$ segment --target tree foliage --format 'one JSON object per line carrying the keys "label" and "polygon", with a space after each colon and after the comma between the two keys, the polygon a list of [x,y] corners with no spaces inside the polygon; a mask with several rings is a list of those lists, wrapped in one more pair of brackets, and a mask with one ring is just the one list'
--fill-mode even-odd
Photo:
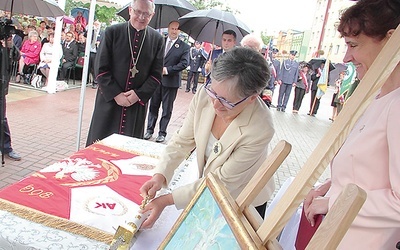
{"label": "tree foliage", "polygon": [[216,0],[189,0],[190,3],[199,10],[203,10],[215,8],[219,9],[236,14],[241,13],[237,10],[233,9],[228,6],[226,6],[223,2]]}
{"label": "tree foliage", "polygon": [[[112,21],[124,21],[122,17],[121,17],[115,14],[119,10],[114,7],[109,8],[105,6],[101,6],[97,4],[96,3],[95,14],[95,18],[101,22],[106,24],[107,25],[111,24]],[[66,0],[65,12],[69,15],[70,14],[72,9],[77,7],[81,7],[89,9],[90,7],[90,3],[84,3],[77,1],[78,2],[71,0]]]}
{"label": "tree foliage", "polygon": [[274,37],[266,35],[266,32],[261,32],[261,38],[264,44],[268,45],[273,38]]}

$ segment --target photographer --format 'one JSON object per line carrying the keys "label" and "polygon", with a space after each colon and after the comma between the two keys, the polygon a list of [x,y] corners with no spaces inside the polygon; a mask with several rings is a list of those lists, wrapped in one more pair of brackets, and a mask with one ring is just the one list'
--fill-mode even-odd
{"label": "photographer", "polygon": [[[10,49],[13,45],[11,37],[6,34],[2,34],[3,28],[0,32],[0,49],[0,74],[1,72],[0,78],[1,82],[0,83],[1,88],[0,95],[0,102],[2,105],[3,113],[1,118],[5,118],[1,121],[3,126],[0,126],[1,131],[3,134],[3,145],[0,145],[1,152],[10,158],[10,159],[18,161],[21,160],[21,156],[17,152],[12,149],[11,142],[11,136],[9,127],[8,122],[6,116],[6,99],[5,97],[8,93],[8,88],[10,76]],[[5,42],[7,39],[7,44]],[[5,46],[10,45],[12,46]]]}

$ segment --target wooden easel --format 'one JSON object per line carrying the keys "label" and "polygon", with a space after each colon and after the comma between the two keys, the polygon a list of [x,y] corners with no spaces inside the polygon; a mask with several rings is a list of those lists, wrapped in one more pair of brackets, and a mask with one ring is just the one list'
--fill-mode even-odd
{"label": "wooden easel", "polygon": [[[215,200],[222,211],[226,221],[230,221],[230,226],[235,228],[234,233],[237,241],[242,249],[266,250],[267,249],[282,249],[276,240],[267,241],[267,246],[262,241],[264,235],[260,234],[258,229],[265,224],[251,203],[257,195],[270,179],[276,170],[288,155],[291,149],[291,145],[284,141],[280,141],[235,201],[232,198],[222,182],[214,174],[210,173],[204,181],[194,197],[179,218],[171,230],[158,249],[162,250],[167,249],[175,249],[176,246],[170,246],[169,243],[199,234],[204,234],[204,230],[199,232],[190,232],[186,235],[182,232],[175,237],[175,234],[181,225],[185,225],[184,221],[205,190],[205,186],[212,191]],[[340,241],[349,226],[357,214],[362,205],[365,200],[366,194],[354,184],[350,184],[338,198],[332,208],[329,214],[320,226],[310,243],[310,249],[334,249]],[[202,243],[215,241],[214,239],[204,235],[205,241]],[[208,210],[208,206],[202,207],[201,210]],[[325,237],[330,237],[328,242]],[[206,204],[212,207],[211,203]],[[216,212],[211,208],[212,213]]]}
{"label": "wooden easel", "polygon": [[[309,243],[306,249],[336,249],[342,238],[364,203],[366,199],[366,192],[354,184],[348,184],[339,196]],[[264,243],[260,243],[264,237],[263,232],[258,230],[266,221],[263,222],[260,216],[250,204],[270,179],[279,166],[280,166],[291,150],[291,145],[285,141],[280,141],[268,157],[262,166],[257,172],[236,200],[240,212],[242,212],[242,218],[247,220],[244,225],[248,222],[252,228],[247,228],[249,235],[253,235],[255,245],[262,244],[257,248],[261,249],[265,248],[270,249],[281,249],[279,243],[275,240],[268,241],[266,245]]]}
{"label": "wooden easel", "polygon": [[269,246],[281,231],[301,202],[317,180],[339,149],[356,122],[363,113],[380,88],[398,64],[400,60],[400,30],[399,26],[379,54],[354,93],[327,133],[313,152],[290,186],[288,190],[257,231],[257,235],[260,236],[264,246]]}

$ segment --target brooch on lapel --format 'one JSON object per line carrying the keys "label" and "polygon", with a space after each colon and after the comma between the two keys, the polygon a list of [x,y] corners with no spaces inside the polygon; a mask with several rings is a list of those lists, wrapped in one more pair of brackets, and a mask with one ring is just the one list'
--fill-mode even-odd
{"label": "brooch on lapel", "polygon": [[220,142],[215,142],[213,146],[213,152],[218,155],[222,150],[222,146]]}
{"label": "brooch on lapel", "polygon": [[179,44],[177,44],[173,45],[177,48],[179,48]]}

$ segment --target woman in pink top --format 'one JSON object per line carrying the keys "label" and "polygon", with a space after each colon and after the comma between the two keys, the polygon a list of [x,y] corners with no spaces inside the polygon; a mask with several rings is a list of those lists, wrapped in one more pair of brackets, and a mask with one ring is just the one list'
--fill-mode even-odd
{"label": "woman in pink top", "polygon": [[[355,125],[345,142],[331,163],[331,180],[314,189],[308,194],[304,203],[305,212],[308,220],[314,225],[314,215],[319,214],[326,214],[345,185],[349,183],[355,183],[367,192],[367,199],[360,211],[342,240],[338,249],[396,249],[396,244],[400,239],[400,99],[400,65],[399,63],[383,85],[378,94]],[[351,62],[355,65],[360,80],[365,75],[369,68],[400,22],[400,0],[359,0],[356,4],[345,11],[341,18],[338,30],[344,38],[347,45],[347,51],[343,62]]]}
{"label": "woman in pink top", "polygon": [[21,55],[19,62],[19,72],[16,78],[16,82],[20,82],[20,76],[23,75],[25,65],[28,66],[32,64],[38,64],[40,60],[41,43],[38,39],[38,33],[34,30],[29,32],[28,36],[28,40],[24,42],[20,51],[20,55]]}

